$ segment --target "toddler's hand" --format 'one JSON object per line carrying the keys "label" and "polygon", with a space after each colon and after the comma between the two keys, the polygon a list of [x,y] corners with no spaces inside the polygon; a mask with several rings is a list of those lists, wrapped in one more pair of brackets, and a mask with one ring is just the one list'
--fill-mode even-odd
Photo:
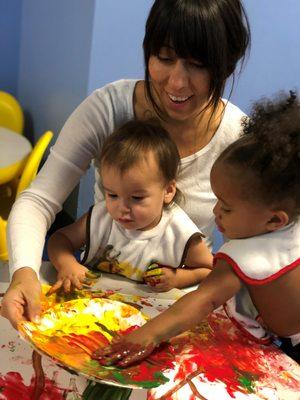
{"label": "toddler's hand", "polygon": [[93,353],[92,358],[98,361],[102,365],[110,365],[115,364],[122,367],[126,367],[130,365],[138,362],[144,359],[151,354],[155,347],[154,341],[151,337],[147,337],[147,335],[139,329],[128,334],[124,336],[114,338],[110,345],[106,347],[98,349]]}
{"label": "toddler's hand", "polygon": [[177,287],[178,284],[177,279],[177,275],[176,273],[177,269],[168,267],[156,267],[158,268],[150,269],[144,273],[144,279],[148,286],[150,286],[153,291],[158,292],[165,292]]}
{"label": "toddler's hand", "polygon": [[47,293],[48,295],[52,294],[56,292],[62,288],[67,293],[68,293],[75,289],[82,289],[84,284],[86,280],[89,275],[89,269],[78,263],[74,263],[63,268],[58,271],[57,280],[56,282]]}

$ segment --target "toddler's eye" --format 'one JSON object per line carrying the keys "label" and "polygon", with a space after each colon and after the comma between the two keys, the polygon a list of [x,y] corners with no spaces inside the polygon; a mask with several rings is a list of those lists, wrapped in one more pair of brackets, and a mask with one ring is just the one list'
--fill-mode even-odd
{"label": "toddler's eye", "polygon": [[107,196],[112,199],[116,199],[118,196],[116,194],[108,193],[107,192]]}
{"label": "toddler's eye", "polygon": [[135,201],[141,201],[145,198],[142,196],[132,196],[132,199]]}
{"label": "toddler's eye", "polygon": [[220,207],[223,212],[228,213],[232,210],[225,208],[221,206],[222,207]]}

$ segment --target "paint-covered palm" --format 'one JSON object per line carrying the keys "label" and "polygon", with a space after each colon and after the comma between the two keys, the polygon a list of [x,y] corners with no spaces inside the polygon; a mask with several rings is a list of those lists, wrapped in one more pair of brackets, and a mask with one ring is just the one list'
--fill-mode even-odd
{"label": "paint-covered palm", "polygon": [[119,337],[114,338],[110,345],[106,347],[98,349],[93,353],[92,358],[93,358],[103,365],[111,365],[115,364],[122,367],[126,367],[135,363],[139,362],[144,359],[151,354],[155,347],[155,343],[149,338],[145,337],[141,330],[142,329],[138,329],[125,336]]}

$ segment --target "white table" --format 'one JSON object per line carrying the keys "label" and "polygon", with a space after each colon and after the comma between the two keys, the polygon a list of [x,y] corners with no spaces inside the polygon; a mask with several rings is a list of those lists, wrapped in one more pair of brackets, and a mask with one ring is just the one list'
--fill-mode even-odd
{"label": "white table", "polygon": [[24,167],[26,160],[32,149],[31,144],[27,138],[22,135],[3,127],[0,127],[0,185],[8,182],[17,177],[21,172]]}

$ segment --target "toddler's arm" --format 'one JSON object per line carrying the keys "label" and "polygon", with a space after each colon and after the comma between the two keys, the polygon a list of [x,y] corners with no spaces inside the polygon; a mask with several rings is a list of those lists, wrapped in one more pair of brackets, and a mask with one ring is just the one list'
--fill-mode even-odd
{"label": "toddler's arm", "polygon": [[204,280],[211,271],[212,267],[213,257],[207,246],[202,240],[196,239],[190,245],[184,260],[184,268],[176,268],[160,267],[155,275],[153,270],[149,273],[145,272],[145,280],[148,285],[151,286],[152,290],[158,292],[164,292],[176,288],[180,289],[198,284]]}
{"label": "toddler's arm", "polygon": [[73,223],[56,231],[50,238],[48,242],[48,253],[50,261],[58,271],[57,282],[54,284],[49,293],[53,293],[62,287],[67,293],[73,288],[81,289],[86,275],[89,270],[77,261],[74,255],[75,251],[80,249],[85,244],[86,238],[86,226],[87,214],[84,214],[83,216]]}
{"label": "toddler's arm", "polygon": [[148,322],[140,328],[133,332],[113,342],[111,346],[97,350],[94,354],[94,358],[102,364],[108,365],[116,363],[120,366],[124,367],[141,360],[149,355],[156,345],[197,325],[210,313],[224,303],[239,291],[241,284],[240,280],[228,264],[224,261],[220,260],[206,279],[200,285],[198,289],[185,295],[167,310]]}

